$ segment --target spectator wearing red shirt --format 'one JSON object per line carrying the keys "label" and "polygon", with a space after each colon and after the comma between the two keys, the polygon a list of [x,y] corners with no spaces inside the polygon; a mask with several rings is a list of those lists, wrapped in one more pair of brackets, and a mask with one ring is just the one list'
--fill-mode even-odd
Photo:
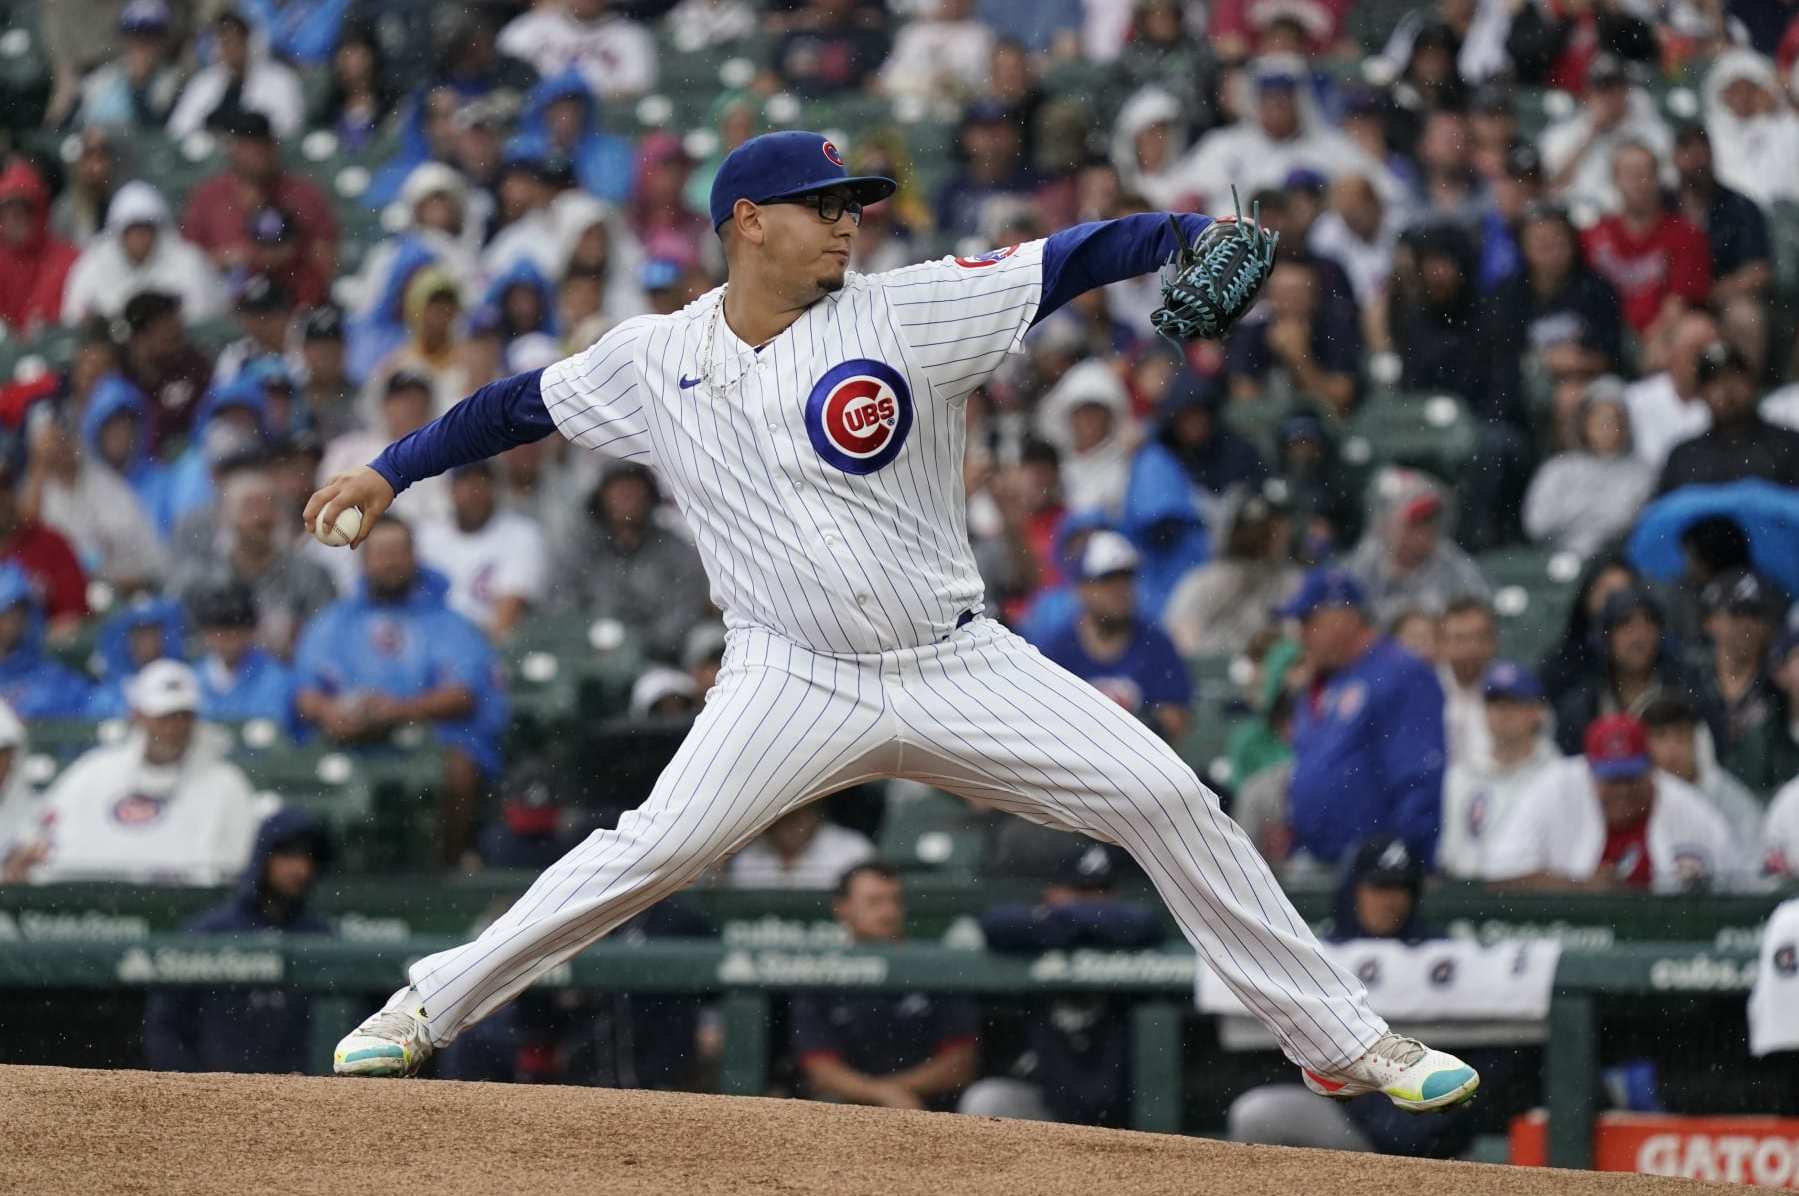
{"label": "spectator wearing red shirt", "polygon": [[16,488],[19,481],[14,467],[0,463],[0,560],[16,562],[25,572],[34,591],[41,596],[53,639],[69,631],[88,613],[87,579],[71,546],[61,534],[21,515]]}
{"label": "spectator wearing red shirt", "polygon": [[248,229],[251,243],[247,265],[251,276],[264,275],[279,282],[293,298],[297,306],[308,309],[328,299],[329,276],[320,272],[315,255],[308,254],[300,242],[295,222],[277,207],[262,207],[251,214]]}
{"label": "spectator wearing red shirt", "polygon": [[1668,210],[1661,190],[1656,156],[1646,145],[1626,141],[1613,153],[1613,180],[1621,200],[1621,211],[1603,219],[1583,235],[1583,249],[1592,267],[1618,290],[1626,322],[1646,341],[1669,327],[1689,305],[1700,305],[1707,299],[1712,283],[1710,247],[1705,233],[1685,219]]}
{"label": "spectator wearing red shirt", "polygon": [[39,325],[57,323],[61,312],[65,279],[78,253],[74,247],[50,234],[48,226],[49,193],[37,171],[25,159],[14,157],[0,173],[0,321],[16,334],[31,334]]}
{"label": "spectator wearing red shirt", "polygon": [[339,232],[327,195],[314,182],[282,169],[269,118],[259,112],[232,113],[221,125],[228,138],[228,169],[199,185],[190,197],[181,221],[182,236],[205,251],[222,271],[248,266],[255,250],[252,217],[265,207],[277,208],[292,223],[291,237],[320,276],[335,277]]}

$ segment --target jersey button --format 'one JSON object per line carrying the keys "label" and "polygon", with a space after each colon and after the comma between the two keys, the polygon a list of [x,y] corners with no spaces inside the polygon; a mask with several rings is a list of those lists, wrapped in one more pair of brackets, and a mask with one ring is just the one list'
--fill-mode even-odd
{"label": "jersey button", "polygon": [[866,593],[856,594],[856,600],[859,606],[867,606],[872,600],[872,596]]}
{"label": "jersey button", "polygon": [[841,540],[835,532],[825,533],[823,538],[826,545],[836,546]]}

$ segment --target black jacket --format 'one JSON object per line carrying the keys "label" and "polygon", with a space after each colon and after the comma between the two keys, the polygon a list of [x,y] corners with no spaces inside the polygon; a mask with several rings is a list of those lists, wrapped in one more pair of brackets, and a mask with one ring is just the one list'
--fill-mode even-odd
{"label": "black jacket", "polygon": [[1486,418],[1505,420],[1527,430],[1531,425],[1524,404],[1520,360],[1536,347],[1538,337],[1556,340],[1565,334],[1575,336],[1583,346],[1601,353],[1614,371],[1622,362],[1623,320],[1619,298],[1612,285],[1590,270],[1577,266],[1552,296],[1540,297],[1525,271],[1516,273],[1483,301],[1476,317],[1477,340],[1483,356],[1481,392],[1475,404]]}
{"label": "black jacket", "polygon": [[1673,447],[1667,459],[1658,484],[1658,495],[1687,485],[1720,484],[1756,477],[1784,486],[1799,488],[1799,432],[1769,423],[1756,414],[1742,424],[1729,428],[1714,427]]}
{"label": "black jacket", "polygon": [[[1040,1088],[1044,1101],[1059,1122],[1123,1126],[1129,1107],[1130,1029],[1128,1007],[1105,995],[1063,994],[1034,1007],[1026,1027],[1026,1053],[1012,1071]],[[1161,941],[1164,929],[1154,910],[1128,902],[1104,899],[1054,907],[1015,905],[996,906],[982,914],[981,925],[990,950],[1035,952],[1089,947],[1118,950],[1150,947]]]}
{"label": "black jacket", "polygon": [[[198,1072],[290,1073],[306,1071],[310,1018],[310,994],[282,986],[209,988],[195,985],[153,991],[147,1000],[144,1029],[145,1058],[151,1069]],[[288,808],[271,815],[259,828],[249,862],[233,898],[183,925],[183,932],[197,935],[244,934],[263,932],[326,935],[333,932],[328,922],[308,911],[303,903],[287,910],[280,921],[271,920],[263,906],[262,891],[268,857],[276,847],[304,837],[313,840],[314,859],[324,865],[330,850],[319,822],[304,811]]]}

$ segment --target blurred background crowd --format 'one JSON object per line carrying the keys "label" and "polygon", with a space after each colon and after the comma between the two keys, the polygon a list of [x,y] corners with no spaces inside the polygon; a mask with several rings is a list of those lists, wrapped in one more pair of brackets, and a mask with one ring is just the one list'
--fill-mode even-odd
{"label": "blurred background crowd", "polygon": [[[394,0],[49,0],[9,5],[0,41],[0,373],[0,755],[4,879],[224,883],[245,870],[262,817],[281,802],[316,816],[352,869],[536,867],[641,798],[710,688],[725,642],[693,547],[650,472],[548,440],[410,489],[359,552],[322,549],[298,519],[307,493],[497,377],[550,364],[634,313],[676,311],[722,278],[704,198],[723,154],[761,130],[819,127],[845,147],[851,171],[897,176],[899,194],[864,213],[854,267],[872,273],[943,253],[974,256],[1073,224],[1151,210],[1253,210],[1282,236],[1279,263],[1258,305],[1225,342],[1172,346],[1152,335],[1153,277],[1097,289],[1041,322],[969,404],[968,517],[990,611],[1176,742],[1274,864],[1294,875],[1347,862],[1370,832],[1396,836],[1420,869],[1523,885],[1651,888],[1753,885],[1799,868],[1799,404],[1793,331],[1799,272],[1799,7],[1732,0],[1040,0],[550,0],[432,5]],[[722,869],[729,884],[829,888],[864,861],[1056,876],[1067,841],[898,782],[794,813]]]}

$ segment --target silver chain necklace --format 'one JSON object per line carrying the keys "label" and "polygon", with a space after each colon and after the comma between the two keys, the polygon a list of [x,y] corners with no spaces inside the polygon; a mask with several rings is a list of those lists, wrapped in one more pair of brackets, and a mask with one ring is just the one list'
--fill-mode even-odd
{"label": "silver chain necklace", "polygon": [[755,364],[750,369],[740,372],[735,380],[720,384],[715,377],[717,346],[720,339],[720,326],[724,321],[725,294],[728,287],[728,282],[720,286],[718,298],[708,319],[705,337],[706,345],[705,353],[700,365],[702,385],[716,398],[728,398],[732,389],[738,383],[761,362],[760,351],[777,338],[772,337],[751,349],[757,355]]}
{"label": "silver chain necklace", "polygon": [[708,392],[719,398],[726,396],[715,380],[715,364],[720,325],[724,306],[725,292],[728,287],[727,283],[720,286],[718,298],[708,318],[705,337],[706,344],[705,353],[701,363],[701,379]]}

